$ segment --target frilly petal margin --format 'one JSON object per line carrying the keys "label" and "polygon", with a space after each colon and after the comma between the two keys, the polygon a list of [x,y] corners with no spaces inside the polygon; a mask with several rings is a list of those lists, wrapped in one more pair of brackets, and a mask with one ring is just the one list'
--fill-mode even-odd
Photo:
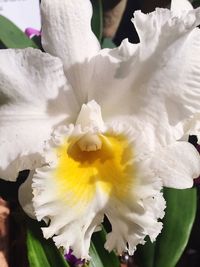
{"label": "frilly petal margin", "polygon": [[98,53],[100,49],[100,45],[91,28],[92,7],[89,0],[43,0],[41,4],[42,18],[42,43],[45,50],[47,52],[62,59],[66,76],[72,85],[81,104],[87,100],[87,93],[90,81],[92,77],[92,70],[93,66],[88,62],[91,57]]}
{"label": "frilly petal margin", "polygon": [[[200,8],[184,11],[178,15],[172,11],[165,9],[156,9],[156,11],[146,15],[138,11],[135,12],[133,21],[139,35],[140,41],[140,50],[138,55],[141,63],[138,67],[138,77],[133,82],[134,86],[139,85],[140,90],[146,91],[145,97],[149,100],[138,101],[139,106],[147,106],[143,110],[143,114],[147,119],[151,116],[156,124],[155,128],[159,128],[159,123],[163,123],[168,124],[172,131],[176,128],[178,132],[175,137],[177,139],[181,138],[184,133],[184,122],[195,114],[200,112],[200,93],[199,89],[200,85],[200,29],[194,28],[200,24]],[[142,77],[146,77],[142,81],[142,87],[138,83]],[[152,107],[157,107],[154,111]],[[156,105],[157,102],[161,104]]]}
{"label": "frilly petal margin", "polygon": [[[99,103],[102,108],[103,117],[111,119],[116,116],[131,114],[134,127],[139,122],[150,126],[153,134],[160,137],[159,143],[164,146],[171,143],[175,140],[179,140],[185,133],[184,122],[196,113],[200,113],[200,30],[196,27],[200,22],[200,8],[183,12],[179,16],[167,9],[156,9],[156,11],[149,14],[144,14],[139,11],[134,12],[134,23],[140,38],[140,43],[136,45],[131,44],[125,39],[120,47],[112,50],[106,49],[102,50],[93,60],[96,61],[94,72],[95,78],[93,81],[89,95],[89,100],[94,99]],[[127,103],[123,106],[121,103]]]}
{"label": "frilly petal margin", "polygon": [[127,201],[119,201],[118,199],[110,197],[110,198],[105,209],[105,213],[109,220],[112,226],[112,231],[107,236],[107,240],[104,247],[109,251],[115,250],[119,255],[126,251],[131,255],[133,255],[138,244],[145,244],[145,237],[148,235],[153,243],[162,229],[162,223],[158,220],[163,218],[165,213],[164,212],[166,205],[161,191],[162,189],[162,182],[161,178],[157,176],[154,170],[151,166],[149,158],[151,155],[141,160],[139,155],[142,151],[137,151],[138,148],[136,144],[135,150],[136,162],[133,164],[136,164],[137,173],[136,182],[130,190],[131,192]]}
{"label": "frilly petal margin", "polygon": [[[132,255],[135,250],[138,243],[144,244],[144,237],[148,234],[153,242],[161,230],[163,224],[157,221],[164,216],[165,202],[161,192],[162,186],[162,180],[156,176],[149,166],[149,161],[145,160],[138,162],[131,153],[125,144],[122,155],[118,149],[116,156],[124,167],[121,170],[114,160],[111,167],[108,158],[106,162],[102,159],[97,167],[98,173],[91,176],[90,167],[81,163],[77,164],[77,158],[69,157],[65,159],[63,167],[67,169],[67,174],[61,167],[62,175],[58,170],[60,161],[66,154],[71,153],[66,146],[64,136],[69,136],[73,133],[73,129],[69,127],[60,135],[57,133],[51,140],[46,148],[45,158],[48,165],[37,169],[33,179],[33,203],[37,219],[48,221],[48,226],[42,229],[45,238],[53,237],[55,242],[58,247],[63,246],[67,252],[72,249],[77,258],[82,258],[89,259],[88,252],[91,236],[102,221],[105,214],[112,225],[112,231],[108,234],[105,248],[110,251],[114,249],[119,255],[126,250]],[[122,129],[109,129],[108,136],[115,133],[117,137],[124,133]],[[128,147],[132,148],[132,142],[130,138]],[[120,177],[116,177],[116,172],[118,172]],[[63,154],[59,149],[63,147]],[[113,184],[109,179],[114,179]],[[80,168],[80,172],[76,170],[76,168]],[[126,179],[127,183],[123,184]],[[137,170],[135,173],[133,169]]]}
{"label": "frilly petal margin", "polygon": [[[70,248],[73,249],[73,253],[76,257],[84,259],[90,259],[88,252],[92,233],[95,231],[96,227],[100,225],[103,220],[103,213],[99,212],[99,203],[102,207],[107,200],[107,199],[102,197],[100,204],[98,198],[93,200],[89,205],[85,205],[85,203],[79,203],[79,206],[75,207],[66,205],[65,201],[60,200],[57,195],[57,189],[49,172],[51,171],[48,167],[44,167],[37,171],[33,178],[33,195],[34,193],[33,203],[35,211],[36,216],[39,221],[43,219],[48,222],[48,227],[42,228],[43,234],[46,239],[52,237],[57,247],[63,247],[68,254]],[[67,198],[67,191],[66,196]]]}
{"label": "frilly petal margin", "polygon": [[29,48],[22,50],[0,50],[0,94],[1,98],[0,103],[0,149],[1,153],[0,166],[0,178],[13,181],[17,178],[19,171],[26,169],[33,169],[43,164],[43,160],[41,154],[43,150],[44,142],[49,139],[54,127],[65,120],[71,120],[72,114],[75,116],[78,109],[71,87],[67,84],[60,59],[51,56],[36,49]]}

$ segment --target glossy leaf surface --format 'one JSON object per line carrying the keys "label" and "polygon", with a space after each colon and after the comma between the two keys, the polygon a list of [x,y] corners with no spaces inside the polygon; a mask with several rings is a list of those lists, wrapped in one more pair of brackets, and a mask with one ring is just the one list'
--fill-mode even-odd
{"label": "glossy leaf surface", "polygon": [[30,47],[37,48],[37,45],[30,39],[14,24],[9,20],[3,16],[0,15],[0,41],[5,47],[10,48],[23,48]]}
{"label": "glossy leaf surface", "polygon": [[55,246],[52,240],[47,240],[43,238],[41,231],[36,223],[32,223],[28,224],[27,235],[27,246],[28,256],[30,267],[53,267],[57,266],[62,267],[69,267],[69,266],[59,251]]}
{"label": "glossy leaf surface", "polygon": [[114,252],[109,253],[104,247],[104,245],[106,241],[106,232],[104,228],[99,232],[95,233],[94,232],[92,240],[96,250],[102,262],[104,267],[119,267],[120,265],[118,257],[116,256]]}

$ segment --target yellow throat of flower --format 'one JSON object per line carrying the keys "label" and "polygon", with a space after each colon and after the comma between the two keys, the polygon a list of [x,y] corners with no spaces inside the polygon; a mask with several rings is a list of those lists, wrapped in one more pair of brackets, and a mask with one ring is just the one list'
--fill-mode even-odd
{"label": "yellow throat of flower", "polygon": [[56,149],[56,153],[58,157],[58,163],[53,176],[58,187],[59,196],[71,206],[77,205],[80,201],[83,205],[87,205],[89,203],[99,190],[103,193],[118,199],[125,199],[130,191],[134,182],[134,177],[135,169],[132,163],[130,163],[134,156],[132,149],[126,137],[122,135],[111,135],[107,134],[103,135],[87,134],[75,142],[66,139],[64,144]]}

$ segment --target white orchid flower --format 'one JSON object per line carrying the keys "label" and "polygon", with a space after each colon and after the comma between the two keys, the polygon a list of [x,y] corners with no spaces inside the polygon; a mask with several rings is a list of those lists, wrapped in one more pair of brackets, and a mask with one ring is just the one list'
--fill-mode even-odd
{"label": "white orchid flower", "polygon": [[[193,10],[188,1],[183,1],[182,10],[178,10],[179,1],[172,1],[172,10],[158,9],[154,12],[146,15],[137,10],[134,14],[134,23],[140,39],[140,44],[132,44],[125,40],[119,48],[101,50],[98,42],[91,30],[90,22],[92,13],[90,0],[42,0],[42,42],[46,53],[31,48],[20,50],[9,49],[0,51],[0,149],[1,153],[0,166],[0,177],[7,180],[15,181],[20,170],[31,169],[29,177],[20,189],[19,199],[22,205],[29,214],[35,214],[38,220],[48,221],[48,226],[42,229],[46,238],[52,237],[58,247],[63,246],[67,251],[71,248],[76,256],[87,259],[91,236],[106,215],[112,226],[112,230],[107,236],[105,247],[110,251],[114,249],[119,254],[126,250],[132,255],[138,243],[143,243],[147,234],[153,242],[163,226],[158,220],[164,216],[165,202],[161,192],[163,186],[178,188],[187,188],[193,186],[193,179],[200,175],[200,161],[198,153],[191,144],[180,140],[185,133],[185,123],[193,119],[196,113],[200,112],[200,36],[199,29],[195,28],[200,22],[200,9]],[[33,197],[31,193],[31,185],[33,189]]]}

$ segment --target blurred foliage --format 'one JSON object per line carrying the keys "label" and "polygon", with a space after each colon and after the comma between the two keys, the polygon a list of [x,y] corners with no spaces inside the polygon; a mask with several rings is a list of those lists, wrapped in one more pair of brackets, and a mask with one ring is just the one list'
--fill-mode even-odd
{"label": "blurred foliage", "polygon": [[102,1],[100,0],[91,0],[93,7],[93,11],[92,22],[92,29],[99,41],[101,42],[103,30],[103,16]]}
{"label": "blurred foliage", "polygon": [[29,267],[53,267],[57,266],[62,267],[69,267],[68,263],[66,261],[62,255],[59,251],[55,246],[54,242],[50,239],[47,240],[43,238],[42,233],[39,227],[40,226],[33,221],[31,223],[29,219],[29,223],[27,225],[27,248],[29,263]]}
{"label": "blurred foliage", "polygon": [[37,48],[37,46],[34,41],[27,37],[16,25],[6,18],[0,15],[0,41],[3,45],[4,47],[11,48],[23,48],[30,47]]}

